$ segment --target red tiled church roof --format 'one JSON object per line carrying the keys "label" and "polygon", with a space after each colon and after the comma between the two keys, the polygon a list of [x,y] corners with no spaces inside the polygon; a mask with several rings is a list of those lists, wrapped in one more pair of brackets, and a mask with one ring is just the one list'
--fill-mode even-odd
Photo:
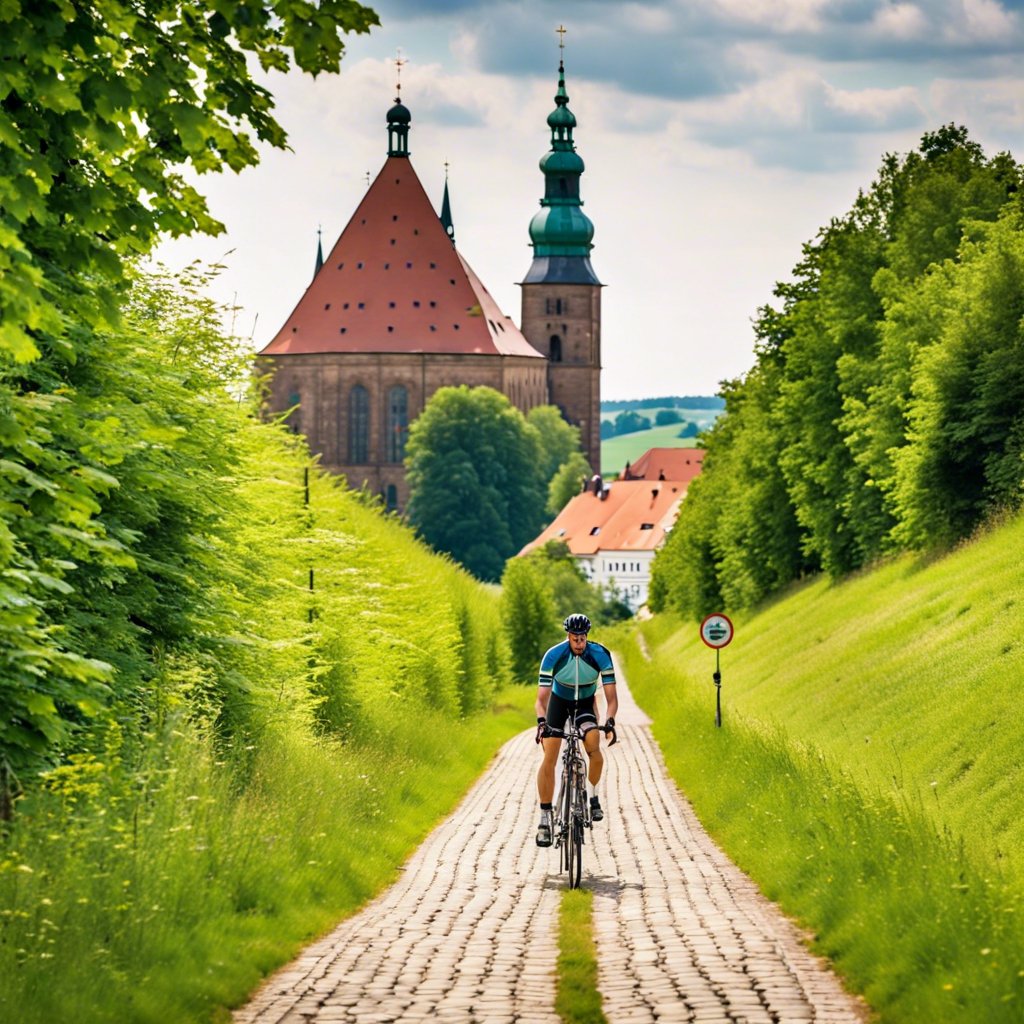
{"label": "red tiled church roof", "polygon": [[407,157],[389,157],[291,315],[261,355],[370,352],[387,353],[484,354],[544,358],[505,315],[461,255],[455,249]]}

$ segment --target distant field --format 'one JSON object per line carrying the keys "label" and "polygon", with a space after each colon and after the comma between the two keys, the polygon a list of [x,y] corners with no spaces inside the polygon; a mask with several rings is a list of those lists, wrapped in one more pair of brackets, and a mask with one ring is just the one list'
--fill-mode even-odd
{"label": "distant field", "polygon": [[666,426],[624,435],[602,441],[601,448],[601,472],[603,476],[609,477],[621,472],[627,461],[634,462],[651,447],[695,447],[695,438],[681,438],[677,436],[683,424],[671,424]]}
{"label": "distant field", "polygon": [[[694,422],[702,429],[712,424],[720,411],[715,409],[695,409],[679,407],[672,407],[672,411],[676,412],[686,421]],[[653,423],[658,412],[663,410],[659,408],[649,408],[631,407],[630,411],[634,411],[640,415],[648,418]],[[601,410],[601,421],[612,421],[625,410]],[[680,427],[684,424],[680,423]]]}

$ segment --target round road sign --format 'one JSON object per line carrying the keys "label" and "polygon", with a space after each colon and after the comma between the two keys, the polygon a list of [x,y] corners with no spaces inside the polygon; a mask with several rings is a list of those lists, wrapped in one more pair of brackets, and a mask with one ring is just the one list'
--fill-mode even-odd
{"label": "round road sign", "polygon": [[712,613],[704,618],[700,627],[700,635],[703,642],[708,646],[714,649],[724,648],[731,642],[734,632],[733,625],[728,617],[720,613]]}

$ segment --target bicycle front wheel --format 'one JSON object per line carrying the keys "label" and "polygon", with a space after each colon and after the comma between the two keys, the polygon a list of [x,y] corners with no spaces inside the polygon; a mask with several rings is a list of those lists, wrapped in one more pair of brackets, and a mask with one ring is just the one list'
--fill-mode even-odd
{"label": "bicycle front wheel", "polygon": [[581,883],[582,865],[583,831],[583,821],[575,814],[571,822],[568,846],[569,878],[570,888],[579,888]]}

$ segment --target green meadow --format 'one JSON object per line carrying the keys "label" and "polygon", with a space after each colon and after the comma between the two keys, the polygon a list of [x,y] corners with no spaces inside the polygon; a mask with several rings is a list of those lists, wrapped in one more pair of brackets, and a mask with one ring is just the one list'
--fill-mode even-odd
{"label": "green meadow", "polygon": [[813,935],[815,949],[831,958],[852,989],[864,994],[882,1022],[978,1023],[1024,1020],[1024,738],[1019,704],[1024,651],[1024,517],[1016,517],[942,557],[903,556],[834,585],[822,577],[794,587],[770,604],[734,618],[736,637],[722,653],[723,727],[714,727],[714,654],[699,641],[697,624],[664,615],[623,630],[621,646],[633,692],[649,714],[673,775],[709,830],[734,860]]}
{"label": "green meadow", "polygon": [[682,438],[678,436],[682,424],[670,424],[602,440],[601,447],[602,474],[609,478],[622,472],[627,461],[634,462],[649,449],[655,447],[696,447],[696,438]]}

